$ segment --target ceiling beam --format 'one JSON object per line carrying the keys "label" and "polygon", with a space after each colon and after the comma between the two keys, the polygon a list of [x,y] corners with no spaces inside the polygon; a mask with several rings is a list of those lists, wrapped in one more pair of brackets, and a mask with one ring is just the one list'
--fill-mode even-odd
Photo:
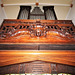
{"label": "ceiling beam", "polygon": [[[1,4],[2,7],[5,6],[3,7],[8,6],[16,6],[21,5],[19,6],[24,5],[24,6],[27,5],[36,5],[36,3],[20,3],[16,4]],[[69,7],[73,5],[71,4],[56,4],[44,3],[39,3],[39,5],[48,6],[65,6]]]}

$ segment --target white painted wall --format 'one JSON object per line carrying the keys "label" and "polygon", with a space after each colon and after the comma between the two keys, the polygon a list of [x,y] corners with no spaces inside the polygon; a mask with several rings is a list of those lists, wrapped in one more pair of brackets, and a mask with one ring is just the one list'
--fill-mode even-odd
{"label": "white painted wall", "polygon": [[69,12],[66,19],[68,20],[72,20],[72,21],[74,24],[75,26],[75,0],[73,0],[73,7],[69,9],[71,10]]}
{"label": "white painted wall", "polygon": [[1,1],[1,0],[0,1],[0,26],[1,24],[6,17],[6,15],[3,7],[1,7],[2,2]]}
{"label": "white painted wall", "polygon": [[[4,9],[9,20],[10,19],[17,19],[18,14],[20,9],[20,6],[5,6]],[[56,15],[58,20],[65,20],[65,19],[70,8],[71,7],[61,6],[56,6],[54,7]],[[42,9],[44,7],[40,5],[38,6]],[[32,9],[33,9],[35,5],[32,5]]]}
{"label": "white painted wall", "polygon": [[[20,5],[15,5],[17,6],[5,6],[4,9],[9,20],[10,19],[17,19],[18,14],[20,9]],[[65,6],[56,6],[54,7],[56,15],[58,20],[65,20],[65,19],[70,8],[71,7]],[[55,4],[71,4],[72,2],[72,0],[37,0],[40,2],[38,3],[42,3]],[[17,4],[21,3],[19,4],[26,3],[24,4],[29,3],[36,3],[36,0],[2,0],[3,4]],[[42,10],[42,6],[44,5],[39,5],[39,6]],[[32,6],[32,10],[34,6],[35,6],[37,5],[30,5]]]}

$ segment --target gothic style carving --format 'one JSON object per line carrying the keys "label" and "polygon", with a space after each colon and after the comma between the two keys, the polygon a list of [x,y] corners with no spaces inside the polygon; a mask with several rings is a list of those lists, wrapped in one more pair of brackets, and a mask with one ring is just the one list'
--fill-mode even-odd
{"label": "gothic style carving", "polygon": [[[4,20],[4,21],[0,29],[0,41],[5,40],[10,40],[14,39],[12,40],[16,39],[14,40],[18,39],[22,39],[20,40],[25,39],[29,38],[28,39],[28,40],[32,40],[33,37],[35,40],[35,41],[39,39],[43,39],[48,41],[47,42],[52,40],[50,39],[56,38],[53,40],[57,39],[56,40],[58,39],[58,43],[60,41],[66,40],[71,41],[75,41],[75,28],[71,21],[69,20]],[[26,39],[25,41],[27,41]]]}

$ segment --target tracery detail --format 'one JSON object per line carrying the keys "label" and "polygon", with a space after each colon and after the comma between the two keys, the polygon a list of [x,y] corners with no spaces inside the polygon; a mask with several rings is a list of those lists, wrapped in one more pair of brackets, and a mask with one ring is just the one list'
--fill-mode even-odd
{"label": "tracery detail", "polygon": [[58,37],[62,38],[75,39],[75,28],[71,21],[69,20],[63,21],[65,20],[4,20],[4,21],[0,29],[0,39],[5,39],[15,37],[15,38],[20,37],[24,35],[28,37],[32,37],[30,38],[36,37],[34,38],[40,37],[38,38],[42,37],[46,38],[49,37],[53,37],[60,38]]}

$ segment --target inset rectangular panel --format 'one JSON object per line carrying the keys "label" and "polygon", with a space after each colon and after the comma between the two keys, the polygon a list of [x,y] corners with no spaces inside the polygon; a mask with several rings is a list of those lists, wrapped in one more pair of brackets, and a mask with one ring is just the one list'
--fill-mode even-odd
{"label": "inset rectangular panel", "polygon": [[75,50],[75,45],[70,44],[72,45],[65,44],[67,45],[63,44],[43,44],[39,46],[39,49],[42,50]]}
{"label": "inset rectangular panel", "polygon": [[47,73],[51,73],[51,68],[49,63],[28,63],[26,64],[25,65],[25,73],[28,73],[39,74]]}

